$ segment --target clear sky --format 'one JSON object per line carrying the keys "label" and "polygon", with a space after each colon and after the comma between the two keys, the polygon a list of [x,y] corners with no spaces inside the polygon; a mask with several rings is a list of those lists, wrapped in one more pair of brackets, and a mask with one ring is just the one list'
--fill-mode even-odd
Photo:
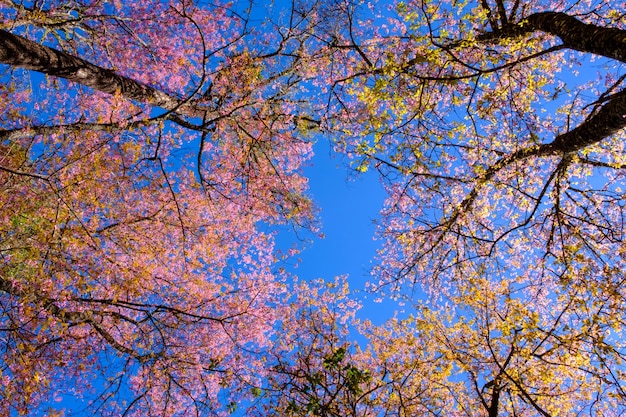
{"label": "clear sky", "polygon": [[[374,170],[361,174],[350,168],[349,161],[346,157],[333,153],[331,144],[328,138],[322,136],[317,138],[314,156],[304,173],[309,177],[310,195],[320,211],[319,216],[323,238],[314,238],[304,243],[302,252],[288,263],[288,270],[302,279],[307,280],[322,278],[327,281],[331,281],[338,276],[346,275],[351,289],[356,297],[364,301],[358,317],[366,318],[378,323],[393,316],[396,304],[388,300],[382,303],[374,302],[374,297],[364,293],[365,283],[371,278],[370,271],[375,262],[376,252],[382,242],[374,239],[376,227],[375,222],[384,201],[385,193]],[[292,231],[282,231],[277,241],[280,249],[288,249],[296,237]]]}

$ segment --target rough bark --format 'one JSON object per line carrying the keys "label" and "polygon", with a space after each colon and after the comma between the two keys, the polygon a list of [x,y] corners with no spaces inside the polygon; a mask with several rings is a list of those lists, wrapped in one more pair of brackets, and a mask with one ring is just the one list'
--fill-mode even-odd
{"label": "rough bark", "polygon": [[584,23],[574,17],[561,12],[543,12],[531,14],[520,23],[504,25],[499,30],[478,36],[478,40],[492,41],[520,36],[530,33],[539,31],[553,35],[559,38],[565,47],[582,52],[591,53],[626,62],[626,31],[616,28],[608,28]]}
{"label": "rough bark", "polygon": [[[616,28],[608,28],[584,23],[574,17],[562,12],[542,12],[532,14],[520,22],[513,24],[505,24],[500,28],[491,32],[480,35],[478,39],[487,42],[497,41],[529,34],[535,32],[543,32],[558,37],[562,42],[564,47],[586,53],[591,53],[626,62],[626,31]],[[598,142],[626,128],[626,90],[622,90],[604,104],[577,127],[555,138],[553,142],[543,146],[542,153],[562,152],[571,153]]]}
{"label": "rough bark", "polygon": [[557,150],[568,153],[577,151],[593,144],[597,143],[610,136],[613,135],[626,128],[626,90],[622,90],[577,127],[567,132],[556,137],[554,141],[549,145]]}
{"label": "rough bark", "polygon": [[122,76],[111,70],[100,67],[78,57],[40,44],[0,29],[0,63],[37,71],[52,76],[58,77],[110,94],[120,93],[123,97],[136,101],[146,103],[190,117],[203,117],[208,110],[201,107],[194,103],[187,102],[164,92],[129,78]]}

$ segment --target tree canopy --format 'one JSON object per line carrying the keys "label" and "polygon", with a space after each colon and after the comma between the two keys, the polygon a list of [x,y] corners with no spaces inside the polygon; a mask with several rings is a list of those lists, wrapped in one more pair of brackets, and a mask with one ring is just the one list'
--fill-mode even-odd
{"label": "tree canopy", "polygon": [[[317,415],[321,416],[522,415],[619,415],[626,411],[626,345],[622,333],[626,315],[624,227],[626,155],[626,13],[616,3],[599,1],[412,0],[389,3],[326,0],[280,4],[261,19],[256,13],[227,3],[183,1],[118,2],[58,0],[1,3],[0,50],[0,256],[0,409],[4,415],[59,414],[50,399],[70,393],[91,397],[89,413],[104,415]],[[296,282],[283,270],[273,234],[280,224],[316,233],[316,212],[301,168],[312,154],[312,140],[330,140],[362,175],[378,174],[388,194],[377,227],[383,245],[367,288],[379,296],[403,300],[405,311],[381,326],[354,318],[359,305],[343,280],[314,283]],[[368,342],[360,345],[350,339],[356,331]]]}

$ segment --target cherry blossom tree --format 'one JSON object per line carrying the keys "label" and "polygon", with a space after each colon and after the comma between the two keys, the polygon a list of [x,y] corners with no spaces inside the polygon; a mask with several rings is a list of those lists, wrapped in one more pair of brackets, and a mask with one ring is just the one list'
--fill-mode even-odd
{"label": "cherry blossom tree", "polygon": [[374,404],[382,398],[379,394],[370,374],[370,365],[365,362],[366,357],[359,354],[358,345],[351,341],[348,329],[354,321],[359,304],[351,297],[346,279],[342,278],[330,283],[320,280],[309,283],[300,283],[296,290],[298,296],[294,301],[295,308],[289,310],[290,315],[280,322],[283,337],[276,341],[267,360],[269,371],[262,384],[257,387],[258,400],[247,411],[247,415],[263,416],[268,415],[298,416],[305,415],[328,416],[357,416],[370,415],[375,409]]}
{"label": "cherry blossom tree", "polygon": [[[505,259],[507,270],[523,268],[529,276],[562,264],[565,269],[571,262],[572,252],[589,255],[604,265],[603,254],[620,252],[607,249],[621,241],[621,136],[626,125],[622,73],[623,13],[607,2],[550,2],[524,5],[519,2],[471,2],[467,4],[418,2],[400,2],[395,6],[396,18],[387,16],[385,25],[378,19],[368,23],[326,26],[328,65],[338,69],[329,83],[331,105],[326,116],[327,128],[339,130],[338,146],[355,157],[357,170],[377,169],[383,176],[390,192],[382,233],[389,241],[385,268],[380,271],[381,285],[398,285],[428,276],[428,281],[448,281],[462,275],[464,269],[488,259]],[[353,22],[356,8],[348,2],[331,2],[336,19]],[[588,71],[577,76],[582,70],[598,68],[587,83]],[[541,259],[539,263],[523,261]]]}
{"label": "cherry blossom tree", "polygon": [[277,266],[271,224],[287,224],[312,229],[311,204],[305,195],[306,183],[299,170],[311,152],[311,142],[298,134],[298,75],[294,70],[298,59],[297,20],[289,32],[254,27],[249,16],[230,9],[228,4],[179,1],[119,2],[69,1],[1,2],[0,66],[0,191],[0,307],[0,413],[6,415],[61,414],[63,409],[50,404],[66,395],[86,398],[89,413],[127,416],[228,414],[265,373],[260,353],[271,338],[286,295],[286,277]]}
{"label": "cherry blossom tree", "polygon": [[[389,192],[378,231],[384,243],[370,290],[404,300],[409,317],[392,320],[383,327],[361,322],[361,331],[370,337],[369,349],[340,351],[336,344],[316,353],[317,368],[310,369],[315,360],[302,361],[298,370],[288,372],[301,378],[292,384],[301,404],[324,404],[322,415],[354,415],[345,410],[361,410],[360,415],[620,415],[625,411],[624,360],[626,349],[622,331],[625,320],[624,195],[626,104],[624,64],[626,13],[612,1],[481,1],[469,2],[416,0],[397,2],[388,10],[347,1],[323,2],[310,17],[319,43],[310,60],[317,62],[325,80],[324,110],[317,121],[323,130],[336,133],[337,149],[352,156],[356,170],[378,172]],[[359,381],[363,396],[335,393],[335,388],[345,376],[335,372],[332,385],[327,382],[339,351],[345,367],[369,374],[368,380]]]}
{"label": "cherry blossom tree", "polygon": [[[620,306],[591,295],[588,288],[596,288],[599,293],[614,284],[600,284],[590,273],[586,289],[577,288],[578,299],[569,287],[555,292],[554,297],[561,302],[551,305],[560,309],[549,313],[539,306],[527,302],[509,281],[502,280],[498,283],[481,276],[471,277],[455,296],[450,297],[445,308],[435,303],[422,301],[413,305],[412,313],[403,318],[396,317],[381,325],[354,320],[355,308],[344,285],[321,293],[315,292],[319,304],[311,303],[290,321],[292,328],[287,334],[298,335],[293,339],[286,338],[281,355],[276,357],[263,389],[259,388],[259,396],[266,396],[252,415],[375,416],[408,416],[447,415],[470,416],[527,415],[619,415],[623,413],[623,363],[619,350],[623,349],[621,335],[611,316],[622,314]],[[368,341],[366,348],[354,343],[346,330],[348,325],[355,326]]]}
{"label": "cherry blossom tree", "polygon": [[[250,415],[390,416],[423,415],[534,415],[623,414],[626,401],[623,334],[625,296],[623,243],[626,13],[611,1],[399,1],[390,6],[346,0],[294,1],[287,12],[263,26],[226,4],[181,1],[119,2],[85,1],[1,2],[0,53],[0,191],[0,308],[0,410],[6,415],[60,414],[52,400],[71,393],[89,398],[89,412],[101,415],[220,415],[238,411]],[[407,312],[381,326],[354,319],[357,306],[343,283],[290,285],[278,266],[271,225],[283,224],[314,229],[312,210],[300,168],[311,153],[310,130],[332,135],[338,151],[349,154],[357,171],[379,173],[388,193],[378,233],[384,244],[370,290],[403,300]],[[349,325],[369,340],[362,347],[350,340]]]}

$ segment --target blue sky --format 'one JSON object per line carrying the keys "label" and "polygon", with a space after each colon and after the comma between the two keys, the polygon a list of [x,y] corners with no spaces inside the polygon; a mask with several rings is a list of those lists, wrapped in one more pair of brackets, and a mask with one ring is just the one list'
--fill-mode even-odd
{"label": "blue sky", "polygon": [[[315,145],[315,154],[304,174],[309,178],[310,195],[320,211],[319,216],[323,238],[315,238],[304,243],[302,252],[296,257],[299,261],[295,266],[295,260],[289,261],[289,270],[301,279],[308,280],[321,278],[331,282],[336,276],[347,275],[350,288],[356,292],[365,288],[365,284],[370,278],[370,272],[381,241],[374,240],[375,228],[374,222],[378,215],[385,197],[385,192],[374,171],[361,174],[350,168],[348,159],[333,153],[330,139],[320,136]],[[358,316],[378,322],[393,315],[388,302],[382,304],[370,302],[374,297],[368,297],[368,301],[364,305]],[[293,231],[282,231],[278,239],[278,244],[281,249],[288,249],[295,238]]]}
{"label": "blue sky", "polygon": [[324,238],[312,241],[301,255],[302,264],[299,270],[308,277],[326,277],[344,274],[356,275],[362,278],[369,274],[370,261],[375,254],[377,245],[373,238],[375,227],[373,221],[377,217],[384,195],[381,185],[374,175],[357,175],[349,168],[347,158],[332,153],[331,146],[328,139],[321,137],[315,145],[315,155],[311,162],[311,166],[304,170],[310,182],[310,194],[321,211],[320,216]]}

